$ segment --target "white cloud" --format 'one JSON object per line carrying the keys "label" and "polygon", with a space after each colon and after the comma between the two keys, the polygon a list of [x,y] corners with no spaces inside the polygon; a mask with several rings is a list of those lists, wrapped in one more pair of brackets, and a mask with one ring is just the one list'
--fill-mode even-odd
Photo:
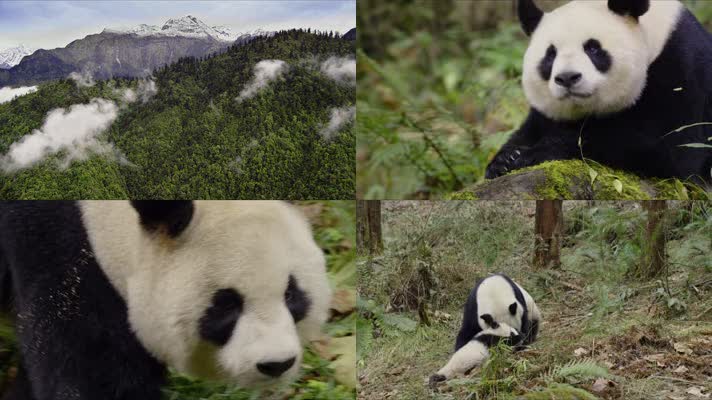
{"label": "white cloud", "polygon": [[336,108],[332,108],[331,113],[331,117],[329,123],[320,130],[319,134],[323,136],[326,139],[330,139],[346,124],[354,119],[356,114],[356,108],[352,106],[350,107]]}
{"label": "white cloud", "polygon": [[135,102],[140,99],[142,103],[148,102],[151,98],[157,94],[158,90],[156,83],[152,78],[140,80],[136,89],[136,90],[129,88],[123,90],[115,89],[113,90],[113,94],[120,97],[123,104],[130,104]]}
{"label": "white cloud", "polygon": [[74,80],[78,87],[87,87],[94,86],[95,82],[92,75],[90,71],[83,71],[83,73],[73,72],[69,74],[68,78]]}
{"label": "white cloud", "polygon": [[158,91],[156,83],[151,79],[142,80],[139,82],[137,89],[137,94],[143,103],[149,102],[150,98],[156,95]]}
{"label": "white cloud", "polygon": [[6,87],[0,88],[0,104],[11,101],[16,97],[22,96],[33,92],[37,91],[37,86],[32,86],[30,87],[24,87],[14,88]]}
{"label": "white cloud", "polygon": [[332,79],[339,81],[342,81],[355,84],[356,76],[356,59],[339,57],[331,57],[321,64],[321,71]]}
{"label": "white cloud", "polygon": [[[105,132],[118,117],[120,107],[114,102],[106,99],[94,98],[87,104],[75,104],[67,109],[63,108],[54,109],[49,112],[42,127],[25,136],[10,146],[8,153],[0,157],[0,169],[7,173],[31,167],[49,155],[63,153],[58,162],[59,169],[67,169],[73,160],[85,160],[92,154],[100,154],[112,157],[123,164],[131,164],[112,144],[97,138],[101,133]],[[140,100],[144,103],[159,92],[156,83],[151,78],[140,80],[135,90],[130,88],[122,90],[114,89],[113,93],[121,99],[122,106]],[[91,76],[77,74],[72,77],[81,86],[92,81]]]}
{"label": "white cloud", "polygon": [[116,94],[120,94],[121,96],[121,100],[125,103],[132,103],[136,101],[137,100],[137,96],[136,92],[132,89],[128,88],[123,91],[118,90],[114,90],[115,95]]}
{"label": "white cloud", "polygon": [[108,128],[118,116],[119,108],[114,102],[103,99],[93,99],[87,104],[80,104],[72,105],[69,109],[59,108],[49,112],[42,127],[25,136],[10,146],[8,153],[0,157],[0,168],[7,173],[31,167],[49,155],[63,152],[64,154],[59,163],[60,168],[66,168],[74,160],[85,160],[91,153],[106,154],[118,154],[111,144],[99,140],[98,136]]}
{"label": "white cloud", "polygon": [[288,66],[286,62],[279,60],[262,60],[254,66],[255,75],[251,81],[244,88],[236,100],[241,101],[252,97],[271,82],[278,78],[287,70]]}

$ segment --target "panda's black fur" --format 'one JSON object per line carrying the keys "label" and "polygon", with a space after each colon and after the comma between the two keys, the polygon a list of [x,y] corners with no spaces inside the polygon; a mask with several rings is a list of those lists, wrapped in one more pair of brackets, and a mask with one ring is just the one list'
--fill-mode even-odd
{"label": "panda's black fur", "polygon": [[[10,202],[0,204],[0,276],[3,280],[1,297],[8,302],[15,315],[21,361],[14,384],[5,394],[3,400],[101,400],[161,399],[160,387],[165,383],[166,368],[145,349],[132,332],[127,321],[127,305],[111,284],[93,256],[77,202]],[[6,292],[10,287],[14,288],[12,294]]]}
{"label": "panda's black fur", "polygon": [[[486,169],[486,178],[493,179],[514,170],[553,160],[578,159],[582,156],[612,167],[634,172],[642,176],[651,177],[691,179],[697,182],[711,182],[712,150],[679,146],[694,143],[709,143],[707,138],[712,137],[712,127],[698,126],[671,133],[684,126],[712,121],[712,37],[688,9],[684,9],[677,25],[667,39],[662,52],[649,67],[647,83],[641,97],[632,107],[608,116],[591,116],[575,121],[555,121],[533,108],[522,126],[501,149]],[[627,2],[615,1],[608,3],[622,8],[621,12],[647,9],[647,0],[632,0]],[[537,23],[537,11],[524,9],[520,17],[525,30],[534,31]],[[581,134],[581,148],[578,142]]]}
{"label": "panda's black fur", "polygon": [[[503,274],[496,274],[479,280],[471,291],[464,307],[462,324],[456,339],[455,348],[456,352],[475,337],[479,333],[488,327],[486,326],[481,326],[479,322],[478,313],[477,294],[480,287],[485,280],[492,277],[497,276],[504,278],[512,289],[516,301],[522,306],[523,310],[521,318],[521,328],[518,330],[522,336],[521,341],[523,345],[529,344],[536,338],[539,328],[539,320],[530,320],[527,303],[523,294],[519,287],[510,278]],[[490,328],[498,328],[498,322],[487,314],[480,316]],[[511,305],[508,311],[515,316],[516,309],[512,310]]]}

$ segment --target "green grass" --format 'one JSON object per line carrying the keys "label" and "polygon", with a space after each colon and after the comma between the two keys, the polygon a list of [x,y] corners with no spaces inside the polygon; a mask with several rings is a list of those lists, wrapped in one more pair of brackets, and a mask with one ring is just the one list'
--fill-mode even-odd
{"label": "green grass", "polygon": [[[329,277],[333,288],[338,291],[354,291],[356,286],[355,250],[355,203],[351,201],[310,201],[299,203],[314,225],[314,234],[318,244],[325,251]],[[340,357],[344,357],[348,360],[354,357],[355,346],[337,348],[330,346],[330,352],[339,358],[333,359],[324,359],[314,348],[308,348],[304,355],[301,378],[280,393],[269,394],[270,398],[289,398],[299,400],[341,400],[354,399],[356,394],[352,377],[355,373],[355,365],[344,365],[338,361]],[[267,393],[246,390],[217,383],[203,381],[180,375],[171,372],[168,385],[164,389],[164,400],[253,400],[266,398]],[[14,331],[10,319],[6,316],[0,319],[0,395],[13,375],[18,356]],[[355,313],[348,311],[334,317],[327,323],[325,330],[335,344],[340,339],[344,339],[340,343],[350,343],[349,339],[355,335]]]}
{"label": "green grass", "polygon": [[[682,203],[670,202],[668,241],[669,270],[665,276],[647,282],[628,277],[645,249],[642,231],[645,215],[637,202],[573,202],[564,202],[565,234],[561,269],[532,271],[534,202],[384,202],[384,253],[379,257],[358,260],[361,317],[359,323],[359,359],[360,399],[369,400],[393,396],[398,399],[586,399],[599,398],[637,400],[656,398],[660,393],[685,398],[687,389],[700,386],[705,394],[711,390],[706,367],[712,355],[712,319],[708,318],[712,302],[712,216],[709,202]],[[517,352],[473,372],[469,377],[453,380],[434,391],[427,386],[427,378],[445,364],[451,354],[466,297],[477,279],[497,271],[506,273],[532,293],[544,316],[539,338],[529,350]],[[593,383],[600,378],[612,381],[602,394],[592,391]],[[694,348],[694,354],[685,358],[672,345],[681,344]],[[661,353],[663,367],[645,359]],[[421,317],[424,309],[431,325],[427,327]],[[674,372],[680,365],[690,369],[683,374]],[[425,285],[418,277],[435,277]],[[388,323],[394,315],[401,323]],[[417,273],[425,267],[430,274]]]}

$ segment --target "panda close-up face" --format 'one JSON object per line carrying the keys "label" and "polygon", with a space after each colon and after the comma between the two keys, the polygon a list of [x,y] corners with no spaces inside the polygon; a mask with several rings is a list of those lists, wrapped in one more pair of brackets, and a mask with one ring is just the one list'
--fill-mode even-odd
{"label": "panda close-up face", "polygon": [[[520,0],[520,19],[526,33],[531,35],[530,44],[525,54],[523,68],[523,87],[527,98],[532,106],[553,120],[577,120],[590,115],[606,115],[627,109],[636,103],[645,89],[648,67],[660,53],[666,37],[676,20],[680,5],[673,1],[658,2],[651,8],[648,0],[576,0],[545,14],[530,0]],[[654,26],[656,31],[648,30],[647,26]]]}
{"label": "panda close-up face", "polygon": [[[127,302],[129,322],[141,342],[155,357],[179,371],[204,378],[229,382],[245,387],[274,386],[292,381],[299,372],[304,343],[319,338],[322,324],[327,320],[331,292],[327,278],[323,253],[314,241],[308,223],[293,206],[279,202],[196,202],[184,210],[177,210],[173,222],[165,226],[142,218],[141,224],[125,219],[128,211],[113,207],[108,210],[99,203],[84,202],[82,212],[96,256],[110,280]],[[125,252],[129,242],[138,250],[131,255]]]}

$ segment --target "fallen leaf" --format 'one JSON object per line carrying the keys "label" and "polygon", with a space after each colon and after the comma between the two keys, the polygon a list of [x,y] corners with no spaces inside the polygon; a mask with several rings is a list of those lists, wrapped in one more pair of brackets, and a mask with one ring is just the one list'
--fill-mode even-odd
{"label": "fallen leaf", "polygon": [[588,354],[588,350],[584,348],[580,347],[575,350],[574,351],[575,356],[580,357],[584,355]]}
{"label": "fallen leaf", "polygon": [[660,353],[662,354],[656,354],[643,357],[646,360],[651,362],[655,362],[658,367],[664,367],[667,365],[663,361],[665,358],[665,354]]}
{"label": "fallen leaf", "polygon": [[592,390],[595,392],[600,392],[598,393],[605,391],[609,386],[613,386],[613,382],[607,379],[603,378],[599,378],[594,382],[592,386]]}
{"label": "fallen leaf", "polygon": [[672,372],[676,373],[680,373],[681,374],[685,373],[689,370],[688,368],[684,366],[681,366],[677,368]]}
{"label": "fallen leaf", "polygon": [[683,343],[678,342],[673,344],[674,349],[679,353],[686,354],[690,355],[693,354],[693,350]]}
{"label": "fallen leaf", "polygon": [[351,289],[339,289],[334,292],[332,298],[331,305],[331,309],[335,310],[340,314],[347,314],[351,312],[355,309],[356,305],[356,294],[355,290]]}
{"label": "fallen leaf", "polygon": [[686,393],[701,398],[709,398],[710,394],[709,393],[705,394],[702,393],[702,388],[693,386],[686,391]]}

